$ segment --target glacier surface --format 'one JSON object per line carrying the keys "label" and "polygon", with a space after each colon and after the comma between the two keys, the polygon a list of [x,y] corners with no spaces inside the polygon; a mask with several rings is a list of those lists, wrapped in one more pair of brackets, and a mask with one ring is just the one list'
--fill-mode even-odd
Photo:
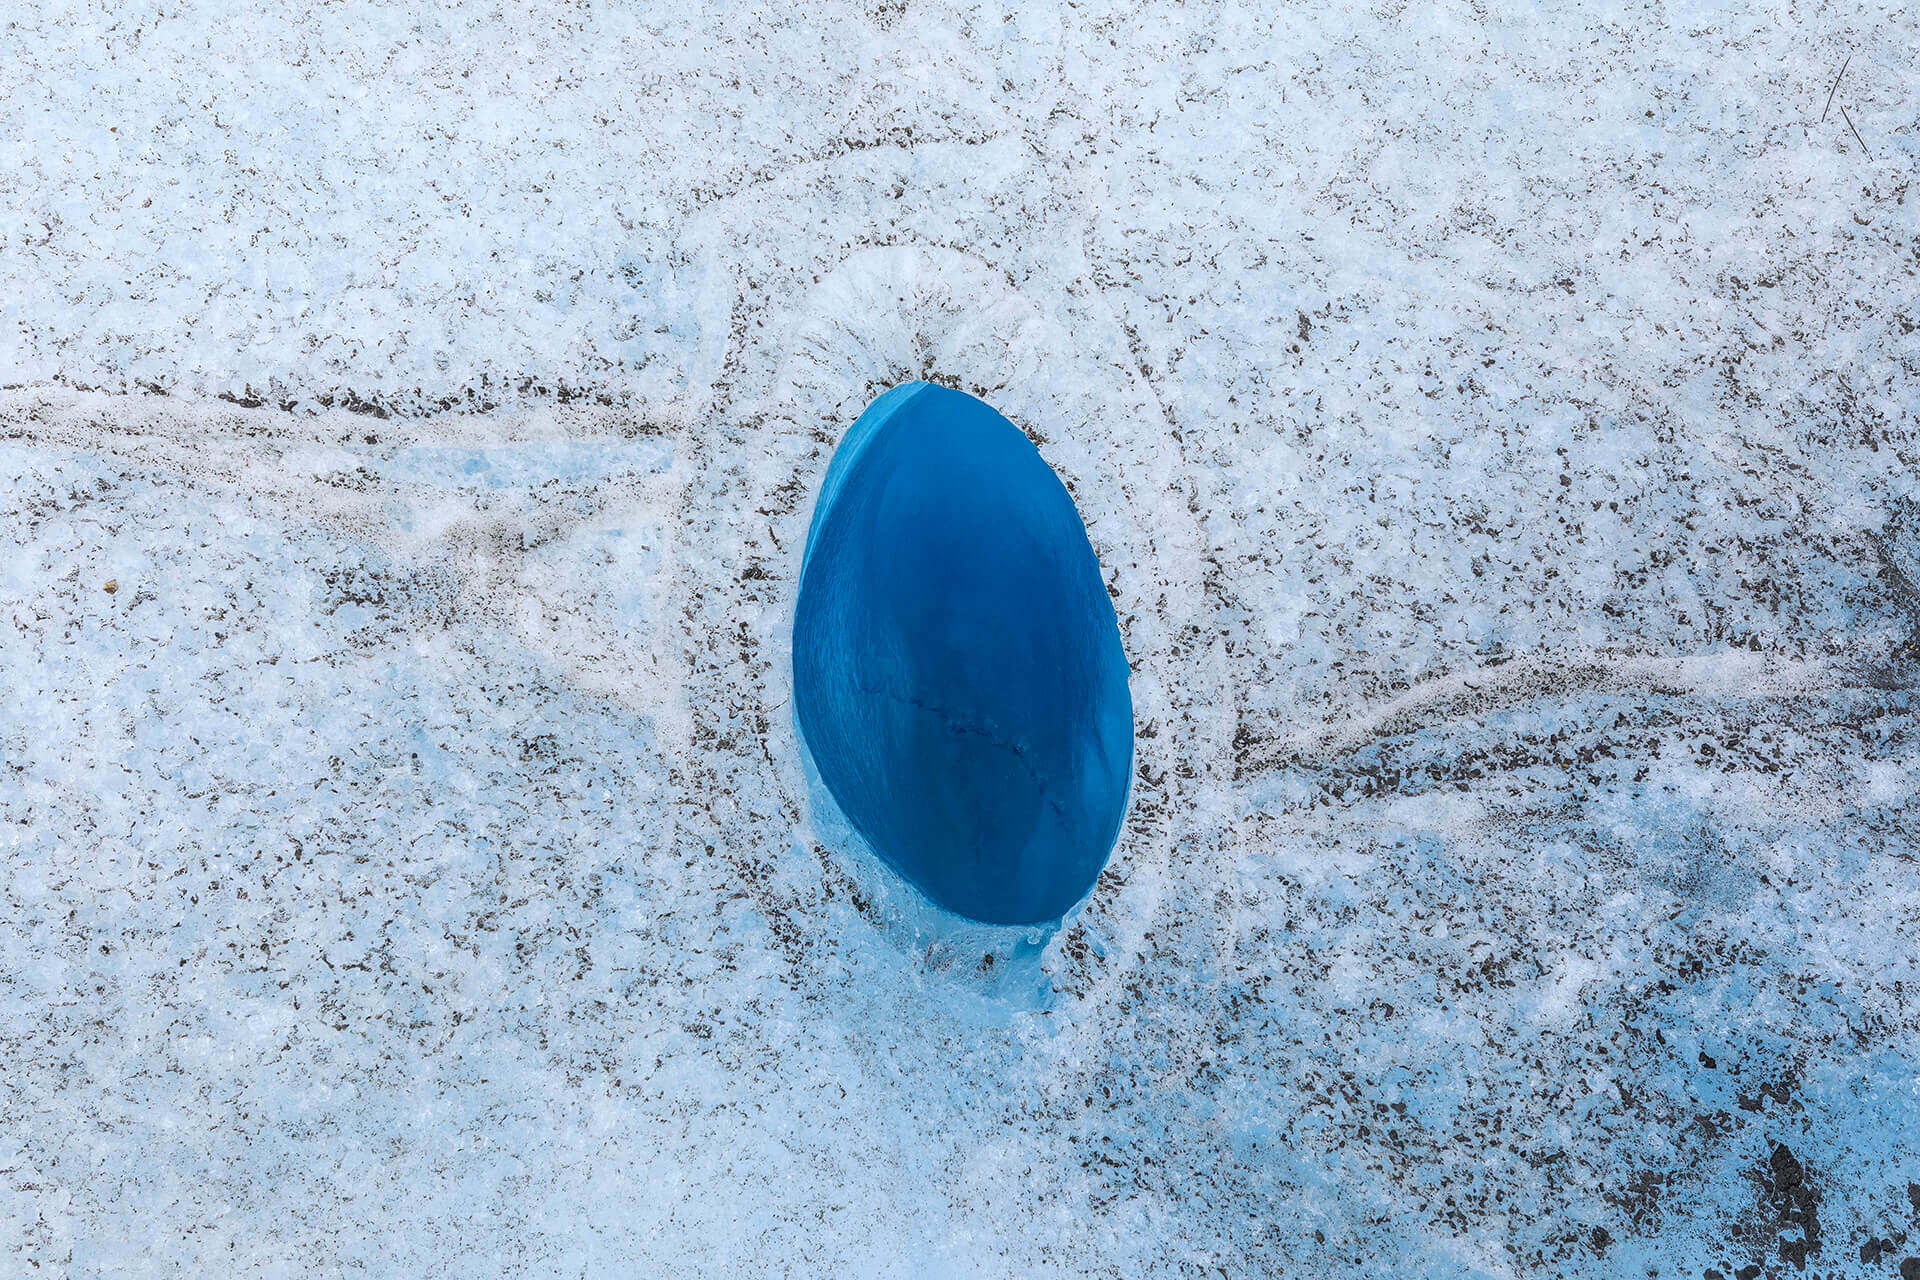
{"label": "glacier surface", "polygon": [[[0,32],[0,904],[0,1272],[9,1275],[988,1275],[1891,1276],[1920,1248],[1920,284],[1917,18],[1904,6],[1205,5],[361,5],[37,2]],[[1128,822],[1089,902],[1046,939],[934,935],[815,819],[791,715],[788,645],[810,502],[841,432],[881,389],[915,377],[966,389],[1030,428],[1087,521],[1130,657],[1138,739]]]}

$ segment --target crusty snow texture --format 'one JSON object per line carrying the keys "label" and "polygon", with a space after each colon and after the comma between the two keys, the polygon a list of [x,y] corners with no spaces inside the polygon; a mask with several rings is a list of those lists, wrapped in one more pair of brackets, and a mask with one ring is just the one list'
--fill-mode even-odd
{"label": "crusty snow texture", "polygon": [[[0,20],[0,1178],[0,1275],[1247,1276],[1893,1276],[1920,1247],[1920,187],[1920,24],[1911,5],[878,5],[147,5],[27,3]],[[808,508],[838,434],[880,389],[917,376],[977,393],[1032,433],[1087,517],[1132,659],[1139,748],[1129,823],[1093,898],[1058,931],[1029,938],[944,932],[846,843],[814,800],[792,732],[787,644]]]}

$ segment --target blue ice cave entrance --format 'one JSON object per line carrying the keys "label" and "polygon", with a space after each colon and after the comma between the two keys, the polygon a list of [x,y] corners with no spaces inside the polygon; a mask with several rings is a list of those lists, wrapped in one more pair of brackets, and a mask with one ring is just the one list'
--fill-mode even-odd
{"label": "blue ice cave entrance", "polygon": [[1108,858],[1125,812],[1133,748],[1132,707],[1117,620],[1083,522],[1063,484],[1022,431],[980,399],[918,380],[892,389],[874,401],[843,437],[822,484],[805,549],[793,640],[795,717],[814,768],[849,825],[877,856],[942,909],[990,925],[1056,921],[1088,893]]}

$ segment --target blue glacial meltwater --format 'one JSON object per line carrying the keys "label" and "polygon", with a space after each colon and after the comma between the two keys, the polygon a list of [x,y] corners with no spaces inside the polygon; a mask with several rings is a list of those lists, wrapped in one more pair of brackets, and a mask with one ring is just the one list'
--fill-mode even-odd
{"label": "blue glacial meltwater", "polygon": [[881,395],[847,432],[829,467],[808,535],[794,630],[795,714],[816,770],[853,830],[889,865],[941,908],[992,925],[1057,920],[1089,891],[1110,853],[1126,808],[1133,745],[1128,666],[1100,568],[1072,498],[1025,434],[989,406],[962,392],[914,381]]}

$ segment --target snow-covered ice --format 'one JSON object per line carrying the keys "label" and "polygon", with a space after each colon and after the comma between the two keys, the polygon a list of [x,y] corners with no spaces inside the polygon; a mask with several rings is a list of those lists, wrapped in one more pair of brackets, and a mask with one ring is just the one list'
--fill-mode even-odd
{"label": "snow-covered ice", "polygon": [[[29,2],[0,27],[0,1082],[0,1275],[976,1275],[1893,1276],[1920,1241],[1920,297],[1920,23],[1909,6],[1064,5],[235,5]],[[880,389],[917,376],[968,389],[1029,430],[1087,518],[1133,665],[1137,763],[1128,825],[1091,901],[1059,931],[1026,940],[938,934],[815,813],[791,723],[788,640],[810,502],[840,433]]]}

